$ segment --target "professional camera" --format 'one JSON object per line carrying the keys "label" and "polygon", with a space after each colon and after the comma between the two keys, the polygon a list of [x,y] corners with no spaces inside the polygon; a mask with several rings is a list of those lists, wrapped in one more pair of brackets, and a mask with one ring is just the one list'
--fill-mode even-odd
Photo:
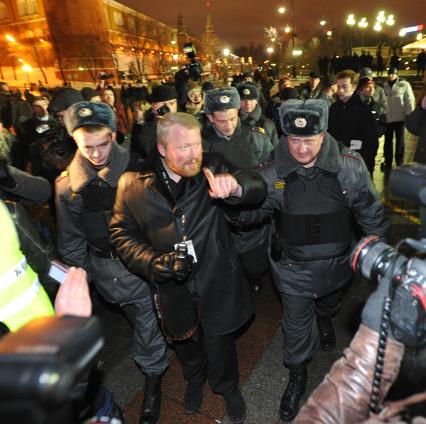
{"label": "professional camera", "polygon": [[76,148],[75,143],[69,139],[65,139],[60,126],[51,126],[47,124],[42,124],[36,128],[36,132],[41,136],[35,144],[34,142],[32,148],[37,150],[43,167],[49,169],[55,169],[59,171],[64,171],[73,158]]}
{"label": "professional camera", "polygon": [[86,318],[68,316],[48,317],[35,319],[15,333],[10,333],[0,340],[0,414],[2,423],[51,424],[74,424],[79,422],[79,411],[75,411],[75,395],[78,384],[83,380],[103,345],[100,323],[96,317]]}
{"label": "professional camera", "polygon": [[165,104],[158,108],[156,112],[158,116],[163,116],[168,113],[170,112],[170,108]]}
{"label": "professional camera", "polygon": [[113,74],[109,74],[104,72],[102,72],[98,74],[98,79],[102,80],[106,80],[111,79],[115,76]]}
{"label": "professional camera", "polygon": [[[369,280],[375,281],[384,278],[391,278],[391,287],[389,295],[392,300],[392,306],[390,314],[390,323],[393,335],[404,344],[411,347],[418,347],[426,343],[426,261],[417,257],[408,258],[398,252],[400,246],[404,244],[410,246],[416,253],[426,254],[426,237],[419,240],[407,238],[400,241],[395,249],[382,241],[376,236],[370,236],[361,240],[352,251],[351,263],[354,270]],[[421,204],[422,209],[426,204],[426,165],[404,165],[394,170],[390,176],[390,189],[393,194]]]}
{"label": "professional camera", "polygon": [[202,65],[197,59],[195,46],[191,43],[186,43],[183,48],[183,50],[190,62],[187,66],[188,74],[190,78],[194,81],[200,81],[202,72]]}

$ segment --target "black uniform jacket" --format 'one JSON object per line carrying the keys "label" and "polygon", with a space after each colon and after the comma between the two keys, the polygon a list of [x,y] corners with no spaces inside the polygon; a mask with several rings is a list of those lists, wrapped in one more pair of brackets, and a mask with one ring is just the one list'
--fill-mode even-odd
{"label": "black uniform jacket", "polygon": [[[224,334],[234,331],[246,322],[253,313],[253,306],[250,291],[233,244],[223,210],[224,202],[212,199],[208,193],[209,186],[203,172],[194,177],[186,179],[182,195],[175,199],[171,196],[162,174],[160,157],[156,155],[145,162],[140,172],[125,173],[119,181],[113,218],[110,225],[111,241],[120,256],[132,272],[149,278],[149,266],[152,259],[157,255],[173,251],[175,244],[181,242],[184,236],[193,243],[197,260],[193,265],[191,275],[187,284],[192,292],[197,291],[200,296],[200,316],[203,329],[207,334]],[[261,177],[255,171],[237,171],[234,175],[243,188],[243,198],[237,203],[261,203],[266,195],[266,187]],[[214,174],[230,171],[219,154],[204,154],[203,166],[208,166]]]}

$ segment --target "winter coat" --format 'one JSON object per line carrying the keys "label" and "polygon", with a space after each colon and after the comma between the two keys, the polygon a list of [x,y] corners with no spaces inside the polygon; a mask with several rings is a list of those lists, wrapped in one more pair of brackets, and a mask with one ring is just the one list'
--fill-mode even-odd
{"label": "winter coat", "polygon": [[338,100],[330,106],[328,126],[328,132],[337,140],[341,142],[347,147],[351,148],[353,141],[362,141],[361,149],[357,150],[363,158],[370,172],[374,169],[375,157],[377,152],[378,146],[377,128],[375,118],[368,107],[360,100],[359,95],[355,92],[350,99],[346,102]]}
{"label": "winter coat", "polygon": [[[130,152],[114,143],[112,152],[108,165],[100,170],[96,170],[78,151],[67,170],[56,180],[56,206],[58,230],[58,252],[64,262],[70,265],[84,268],[92,279],[101,295],[110,302],[121,304],[129,303],[149,295],[149,289],[146,283],[130,272],[122,262],[117,258],[97,256],[95,249],[89,245],[83,222],[83,201],[82,192],[93,183],[116,189],[120,175],[125,172],[130,160]],[[104,223],[107,232],[108,222]]]}
{"label": "winter coat", "polygon": [[405,121],[405,116],[411,114],[415,107],[415,98],[410,84],[405,80],[398,77],[392,87],[387,80],[384,84],[384,89],[388,102],[387,121],[388,123]]}
{"label": "winter coat", "polygon": [[[204,128],[203,133],[203,151],[210,152],[220,153],[228,163],[239,169],[252,169],[256,167],[268,157],[273,148],[263,128],[245,125],[239,123],[230,139],[226,139],[218,134],[212,125]],[[246,253],[253,250],[257,247],[266,242],[271,228],[265,222],[250,228],[241,229],[233,228],[232,234],[237,251],[240,254]]]}
{"label": "winter coat", "polygon": [[[375,189],[364,163],[358,154],[344,147],[340,150],[337,141],[327,133],[314,166],[314,172],[333,175],[337,178],[344,196],[346,205],[361,228],[365,235],[374,234],[384,237],[388,228],[388,222],[385,217],[385,212],[379,196]],[[343,254],[325,259],[309,260],[296,260],[289,257],[283,252],[280,258],[276,260],[271,260],[274,282],[278,286],[280,291],[288,294],[315,298],[323,296],[338,289],[348,282],[352,275],[349,263],[350,249]],[[275,159],[270,161],[260,168],[261,173],[267,182],[268,186],[268,196],[261,208],[255,211],[243,211],[237,220],[240,225],[245,225],[260,221],[275,213],[282,217],[285,209],[284,200],[285,178],[296,171],[302,175],[311,168],[304,168],[289,154],[287,141],[284,137],[275,151]],[[305,213],[312,214],[312,207]]]}
{"label": "winter coat", "polygon": [[279,141],[275,125],[273,121],[262,114],[262,110],[259,104],[257,104],[255,109],[249,113],[242,112],[241,108],[239,113],[241,122],[243,124],[249,125],[251,127],[256,126],[264,129],[268,138],[274,148],[275,148]]}
{"label": "winter coat", "polygon": [[414,135],[419,137],[417,145],[414,156],[414,161],[421,163],[426,164],[426,110],[422,108],[419,104],[412,113],[406,117],[405,122],[406,128]]}
{"label": "winter coat", "polygon": [[[312,423],[332,424],[353,423],[361,423],[368,418],[368,410],[374,373],[378,342],[378,333],[365,326],[361,325],[350,345],[344,352],[344,356],[335,363],[320,385],[314,391],[295,419],[293,424]],[[396,379],[404,352],[404,345],[392,339],[388,339],[384,361],[382,382],[380,392],[380,403],[382,403],[391,386]]]}
{"label": "winter coat", "polygon": [[[209,185],[203,172],[194,177],[186,179],[184,193],[176,201],[170,193],[162,176],[160,158],[158,154],[148,159],[139,172],[128,172],[120,178],[113,215],[110,226],[110,239],[116,250],[131,271],[146,278],[150,277],[150,263],[156,256],[174,251],[176,243],[182,242],[184,233],[193,244],[197,261],[192,266],[192,271],[187,284],[190,290],[199,294],[200,319],[204,331],[208,334],[218,335],[232,332],[244,324],[253,313],[253,305],[249,287],[234,247],[223,210],[224,202],[211,199],[208,193]],[[235,176],[243,188],[243,201],[252,202],[263,201],[265,193],[264,183],[254,171],[238,171]],[[219,155],[204,154],[203,166],[208,166],[213,173],[230,171]]]}

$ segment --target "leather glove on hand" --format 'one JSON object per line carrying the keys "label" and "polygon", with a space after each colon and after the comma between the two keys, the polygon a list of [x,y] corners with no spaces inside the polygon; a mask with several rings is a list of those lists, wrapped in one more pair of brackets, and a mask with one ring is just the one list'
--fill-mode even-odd
{"label": "leather glove on hand", "polygon": [[187,277],[191,269],[192,260],[192,256],[188,255],[183,258],[179,257],[175,251],[170,253],[161,255],[156,257],[151,261],[150,270],[151,280],[159,284],[172,280],[184,281]]}
{"label": "leather glove on hand", "polygon": [[7,167],[7,161],[3,159],[0,159],[0,186],[1,186],[5,188],[14,188],[16,184],[16,183],[13,177],[11,176]]}

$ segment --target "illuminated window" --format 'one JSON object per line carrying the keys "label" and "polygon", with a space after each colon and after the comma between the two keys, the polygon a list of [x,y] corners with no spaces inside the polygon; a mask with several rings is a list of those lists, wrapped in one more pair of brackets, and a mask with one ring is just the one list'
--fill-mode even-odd
{"label": "illuminated window", "polygon": [[115,25],[119,26],[123,26],[123,18],[122,13],[118,11],[114,11],[113,16],[114,21]]}
{"label": "illuminated window", "polygon": [[22,16],[30,15],[38,13],[38,10],[36,0],[19,0],[17,1],[18,13],[21,17]]}
{"label": "illuminated window", "polygon": [[135,30],[136,26],[136,24],[135,17],[131,16],[129,16],[128,19],[128,26],[129,30]]}
{"label": "illuminated window", "polygon": [[0,20],[4,20],[9,18],[8,13],[7,7],[4,2],[0,1]]}

